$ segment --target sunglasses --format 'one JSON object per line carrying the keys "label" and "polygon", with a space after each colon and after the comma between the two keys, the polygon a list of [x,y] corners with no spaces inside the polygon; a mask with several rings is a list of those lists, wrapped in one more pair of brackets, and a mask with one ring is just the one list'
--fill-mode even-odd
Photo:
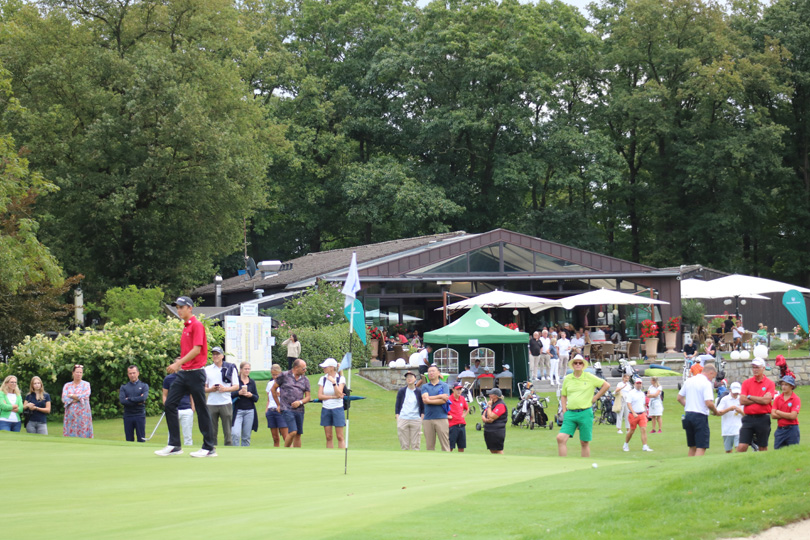
{"label": "sunglasses", "polygon": [[78,368],[82,368],[82,370],[84,366],[79,364],[75,364],[74,367],[74,369]]}
{"label": "sunglasses", "polygon": [[584,365],[584,362],[576,361],[578,362],[573,362],[572,365]]}

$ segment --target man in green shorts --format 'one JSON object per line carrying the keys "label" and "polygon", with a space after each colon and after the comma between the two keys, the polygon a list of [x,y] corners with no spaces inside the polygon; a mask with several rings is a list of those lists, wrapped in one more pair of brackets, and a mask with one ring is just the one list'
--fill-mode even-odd
{"label": "man in green shorts", "polygon": [[[562,426],[557,436],[558,452],[559,456],[563,457],[567,456],[567,440],[573,436],[578,427],[580,431],[581,457],[590,457],[590,442],[592,438],[593,414],[592,405],[610,389],[610,383],[590,373],[584,371],[587,363],[581,355],[576,355],[569,363],[569,367],[573,369],[573,373],[564,377],[561,393],[561,408],[564,415]],[[594,396],[594,389],[600,390]]]}

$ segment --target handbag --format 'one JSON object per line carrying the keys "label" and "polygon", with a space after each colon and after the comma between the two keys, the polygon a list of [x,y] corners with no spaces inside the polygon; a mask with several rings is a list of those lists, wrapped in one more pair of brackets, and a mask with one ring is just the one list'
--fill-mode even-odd
{"label": "handbag", "polygon": [[622,408],[622,404],[621,399],[615,399],[613,404],[612,411],[612,412],[617,413],[621,412]]}

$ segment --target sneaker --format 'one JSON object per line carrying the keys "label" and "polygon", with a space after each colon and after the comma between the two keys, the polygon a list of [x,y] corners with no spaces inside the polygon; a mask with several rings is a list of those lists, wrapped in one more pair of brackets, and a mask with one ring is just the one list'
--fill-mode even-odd
{"label": "sneaker", "polygon": [[199,458],[210,457],[217,457],[217,454],[215,450],[208,450],[202,449],[191,453],[190,454],[191,457]]}
{"label": "sneaker", "polygon": [[642,451],[650,452],[654,452],[653,451],[649,446],[645,445],[642,447]]}
{"label": "sneaker", "polygon": [[623,434],[622,430],[620,428],[617,432],[617,434]]}
{"label": "sneaker", "polygon": [[624,443],[623,446],[623,450],[624,452],[628,452],[630,451],[629,446],[627,443]]}
{"label": "sneaker", "polygon": [[183,453],[182,448],[169,445],[162,449],[154,452],[156,455],[161,456],[179,455]]}

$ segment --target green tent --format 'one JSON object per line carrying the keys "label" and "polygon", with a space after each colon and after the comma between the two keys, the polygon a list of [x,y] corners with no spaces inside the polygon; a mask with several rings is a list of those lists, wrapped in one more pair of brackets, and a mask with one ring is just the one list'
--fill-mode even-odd
{"label": "green tent", "polygon": [[[423,341],[427,344],[446,346],[457,351],[459,355],[459,365],[455,366],[458,372],[462,371],[465,365],[469,364],[470,353],[480,347],[486,347],[495,351],[496,365],[496,372],[500,372],[504,363],[509,364],[514,375],[513,388],[518,381],[528,380],[528,344],[530,337],[528,333],[514,331],[496,322],[478,306],[473,306],[469,311],[457,320],[442,328],[423,334]],[[478,346],[469,347],[470,340],[477,340]]]}

